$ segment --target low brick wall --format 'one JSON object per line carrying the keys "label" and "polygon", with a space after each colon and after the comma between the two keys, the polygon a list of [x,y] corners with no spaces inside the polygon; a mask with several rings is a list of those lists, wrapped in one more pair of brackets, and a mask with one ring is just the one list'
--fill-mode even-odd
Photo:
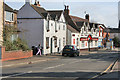
{"label": "low brick wall", "polygon": [[16,50],[18,51],[5,51],[5,47],[2,47],[2,61],[13,60],[17,59],[28,58],[33,56],[32,50],[28,51]]}

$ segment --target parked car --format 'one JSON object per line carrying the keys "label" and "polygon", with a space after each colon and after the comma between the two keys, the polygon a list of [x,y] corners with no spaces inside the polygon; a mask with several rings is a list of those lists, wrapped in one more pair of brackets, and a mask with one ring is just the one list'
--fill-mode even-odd
{"label": "parked car", "polygon": [[63,48],[62,55],[63,56],[79,56],[80,51],[79,48],[78,50],[76,46],[72,45],[67,45]]}

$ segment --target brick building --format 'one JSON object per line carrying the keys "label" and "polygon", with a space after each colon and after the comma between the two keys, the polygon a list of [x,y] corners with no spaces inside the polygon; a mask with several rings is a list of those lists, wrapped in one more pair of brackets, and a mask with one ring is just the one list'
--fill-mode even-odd
{"label": "brick building", "polygon": [[3,38],[2,36],[3,32],[3,0],[0,0],[0,46],[2,46]]}

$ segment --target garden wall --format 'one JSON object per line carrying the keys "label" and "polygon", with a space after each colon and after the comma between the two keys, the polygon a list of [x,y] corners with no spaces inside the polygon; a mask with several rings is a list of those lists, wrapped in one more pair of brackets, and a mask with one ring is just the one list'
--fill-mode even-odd
{"label": "garden wall", "polygon": [[5,51],[5,47],[3,47],[1,48],[2,54],[2,61],[13,60],[17,59],[28,58],[33,56],[32,50],[26,51],[19,50],[15,51]]}

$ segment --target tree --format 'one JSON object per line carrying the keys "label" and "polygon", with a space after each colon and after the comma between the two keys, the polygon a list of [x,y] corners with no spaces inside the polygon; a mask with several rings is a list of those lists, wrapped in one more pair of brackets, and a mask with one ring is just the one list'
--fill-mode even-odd
{"label": "tree", "polygon": [[115,37],[111,40],[113,40],[114,46],[119,47],[120,45],[120,41],[118,37]]}
{"label": "tree", "polygon": [[29,50],[29,47],[28,47],[26,42],[22,40],[18,37],[13,41],[11,41],[11,36],[14,34],[18,34],[18,29],[16,27],[12,26],[4,26],[3,33],[3,41],[4,39],[3,44],[6,48],[6,51],[19,50],[24,50],[22,51]]}

